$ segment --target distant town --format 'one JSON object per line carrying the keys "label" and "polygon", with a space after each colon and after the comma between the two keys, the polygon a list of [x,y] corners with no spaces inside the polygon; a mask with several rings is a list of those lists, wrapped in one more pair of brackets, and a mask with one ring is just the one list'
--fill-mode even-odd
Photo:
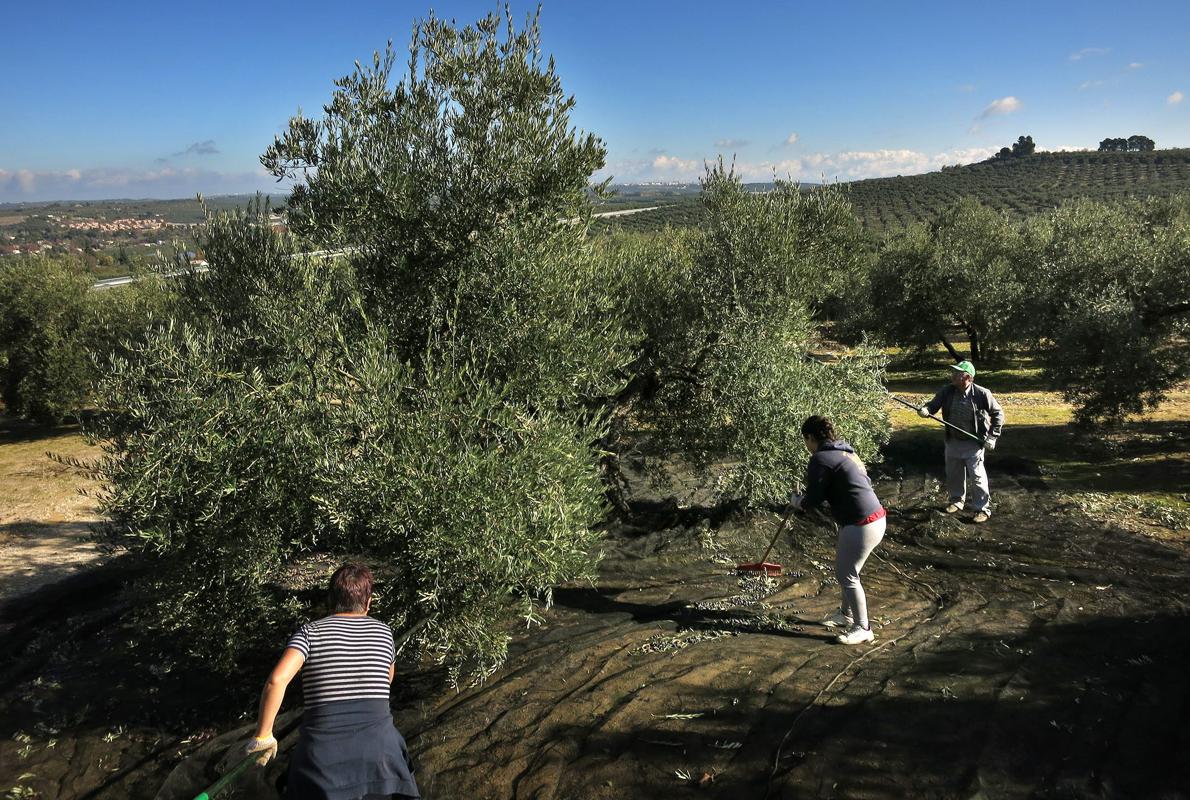
{"label": "distant town", "polygon": [[[202,222],[207,211],[216,212],[245,207],[255,199],[251,196],[229,196],[205,200],[206,211],[197,199],[156,201],[152,200],[10,204],[0,206],[0,258],[34,255],[59,255],[76,257],[84,269],[101,277],[126,274],[184,253],[201,259],[196,240],[196,226]],[[269,215],[276,226],[284,226],[284,215],[274,212]]]}

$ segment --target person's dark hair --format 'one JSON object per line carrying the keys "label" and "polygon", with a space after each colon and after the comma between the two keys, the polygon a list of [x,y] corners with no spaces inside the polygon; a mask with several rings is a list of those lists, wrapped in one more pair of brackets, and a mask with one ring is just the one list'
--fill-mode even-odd
{"label": "person's dark hair", "polygon": [[834,441],[838,439],[833,424],[828,418],[816,415],[812,415],[806,419],[802,425],[801,430],[803,436],[811,436],[820,442]]}
{"label": "person's dark hair", "polygon": [[331,613],[358,612],[365,611],[373,588],[373,577],[371,571],[367,566],[357,563],[349,563],[337,569],[330,579],[328,597]]}

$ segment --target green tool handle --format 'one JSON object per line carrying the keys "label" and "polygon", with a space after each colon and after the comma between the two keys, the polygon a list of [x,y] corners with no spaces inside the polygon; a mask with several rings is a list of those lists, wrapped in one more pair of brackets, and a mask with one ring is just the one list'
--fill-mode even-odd
{"label": "green tool handle", "polygon": [[239,762],[230,770],[209,787],[197,795],[193,800],[209,800],[221,792],[233,781],[251,764],[260,757],[260,753],[252,753]]}
{"label": "green tool handle", "polygon": [[[986,444],[985,440],[961,428],[933,415],[929,415],[929,418],[933,419],[954,430],[978,442],[982,445]],[[917,412],[919,407],[908,402],[890,393],[889,396],[895,401]]]}

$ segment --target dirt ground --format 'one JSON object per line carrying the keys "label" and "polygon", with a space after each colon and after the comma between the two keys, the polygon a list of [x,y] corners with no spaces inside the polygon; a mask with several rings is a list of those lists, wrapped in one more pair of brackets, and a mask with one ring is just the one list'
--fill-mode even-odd
{"label": "dirt ground", "polygon": [[48,429],[0,415],[0,602],[61,579],[95,562],[102,555],[90,540],[90,525],[98,520],[94,499],[79,493],[83,489],[92,488],[93,484],[79,476],[76,470],[52,459],[47,454],[85,459],[95,456],[96,448],[86,445],[75,426]]}
{"label": "dirt ground", "polygon": [[[419,780],[426,798],[899,798],[1190,798],[1190,694],[1186,677],[1190,654],[1190,553],[1184,536],[1151,536],[1095,521],[1059,498],[1036,462],[1007,452],[990,457],[996,513],[983,527],[940,514],[940,441],[906,435],[895,440],[876,476],[877,491],[890,510],[889,534],[863,573],[877,635],[874,645],[845,649],[814,622],[839,602],[833,573],[833,531],[799,520],[774,553],[787,572],[767,586],[737,581],[732,565],[757,558],[779,517],[773,512],[719,520],[702,509],[641,495],[637,520],[609,528],[598,584],[560,587],[543,626],[516,632],[507,665],[480,687],[454,693],[439,668],[404,664],[394,690],[394,714],[417,760]],[[182,657],[162,660],[137,636],[119,592],[131,569],[118,560],[0,607],[0,622],[11,626],[0,640],[0,791],[16,798],[189,798],[213,778],[226,747],[244,732],[271,653],[224,682]],[[252,775],[230,797],[274,797],[282,760]]]}

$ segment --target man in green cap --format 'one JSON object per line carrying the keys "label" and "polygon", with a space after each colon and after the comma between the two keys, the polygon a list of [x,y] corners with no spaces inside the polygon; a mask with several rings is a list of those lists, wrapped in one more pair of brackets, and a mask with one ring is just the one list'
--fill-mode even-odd
{"label": "man in green cap", "polygon": [[[970,435],[965,435],[949,427],[945,429],[945,465],[949,503],[944,510],[948,515],[963,511],[965,499],[974,513],[973,522],[982,523],[988,520],[991,512],[989,483],[985,463],[985,451],[994,449],[1004,422],[1003,410],[989,390],[974,383],[975,369],[970,360],[951,365],[951,383],[938,391],[934,398],[918,409],[919,416],[928,417],[941,410],[943,420]],[[971,479],[972,489],[968,497],[967,477]]]}

